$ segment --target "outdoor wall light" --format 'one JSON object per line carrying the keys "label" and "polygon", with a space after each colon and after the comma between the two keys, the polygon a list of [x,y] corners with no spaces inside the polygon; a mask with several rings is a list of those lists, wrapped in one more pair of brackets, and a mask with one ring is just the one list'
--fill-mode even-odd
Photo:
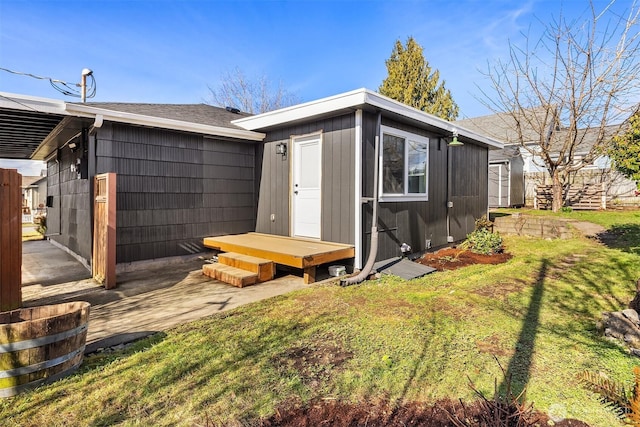
{"label": "outdoor wall light", "polygon": [[465,144],[463,143],[456,138],[458,138],[458,134],[456,129],[453,129],[452,134],[453,134],[453,138],[448,144],[448,146],[453,147],[458,146],[462,146]]}
{"label": "outdoor wall light", "polygon": [[283,158],[286,157],[287,151],[287,145],[284,143],[280,143],[276,145],[276,154],[278,154],[283,156]]}
{"label": "outdoor wall light", "polygon": [[69,147],[71,151],[75,151],[77,148],[77,143],[75,142],[69,142],[68,147]]}

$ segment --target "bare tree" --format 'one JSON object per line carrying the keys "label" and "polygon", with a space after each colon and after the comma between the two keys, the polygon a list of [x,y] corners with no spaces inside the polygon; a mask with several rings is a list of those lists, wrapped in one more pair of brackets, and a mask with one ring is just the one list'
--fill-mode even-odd
{"label": "bare tree", "polygon": [[245,75],[237,66],[233,71],[227,71],[222,76],[219,85],[215,88],[209,87],[210,93],[210,98],[209,103],[223,107],[232,107],[251,114],[258,114],[293,105],[300,102],[297,95],[286,90],[280,81],[277,86],[273,86],[270,80],[264,75],[256,79],[249,79]]}
{"label": "bare tree", "polygon": [[[570,21],[561,16],[545,26],[541,37],[533,40],[527,33],[523,48],[509,43],[509,57],[489,66],[487,72],[493,92],[483,91],[483,103],[494,112],[506,115],[513,124],[517,142],[541,163],[551,176],[553,193],[553,211],[557,212],[564,204],[564,188],[573,174],[593,161],[604,152],[613,135],[617,134],[626,119],[637,110],[640,78],[640,47],[638,31],[639,10],[635,1],[622,16],[613,12],[614,0],[601,11],[597,11],[592,1],[586,17]],[[531,134],[535,135],[535,140],[531,141]]]}

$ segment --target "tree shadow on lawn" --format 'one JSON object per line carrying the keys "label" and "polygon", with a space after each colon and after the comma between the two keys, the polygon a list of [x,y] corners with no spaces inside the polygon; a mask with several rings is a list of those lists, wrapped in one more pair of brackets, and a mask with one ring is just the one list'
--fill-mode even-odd
{"label": "tree shadow on lawn", "polygon": [[503,395],[509,390],[516,396],[523,392],[530,380],[536,336],[539,328],[540,313],[545,282],[550,262],[545,257],[542,261],[534,287],[533,293],[530,300],[526,314],[524,318],[518,340],[515,346],[515,351],[510,360],[503,379],[498,388],[499,393]]}
{"label": "tree shadow on lawn", "polygon": [[596,235],[595,238],[604,245],[612,249],[618,249],[624,252],[640,255],[640,224],[628,223],[630,224],[621,224],[615,225],[603,232]]}
{"label": "tree shadow on lawn", "polygon": [[[576,344],[585,346],[596,352],[615,350],[624,355],[628,354],[620,346],[608,340],[597,332],[595,313],[607,310],[617,310],[627,305],[616,296],[611,284],[597,275],[598,266],[586,261],[572,267],[570,271],[562,270],[567,264],[567,258],[554,263],[545,258],[541,262],[530,299],[525,312],[506,301],[500,310],[514,318],[522,318],[522,325],[513,355],[509,361],[505,376],[498,389],[502,395],[506,392],[510,380],[512,393],[515,397],[526,388],[531,376],[535,347],[536,337],[541,331],[558,336]],[[570,317],[573,321],[556,326],[551,323],[540,324],[540,315],[543,308],[547,310],[551,309]],[[617,267],[625,277],[630,276],[626,264],[616,264],[615,260],[607,259],[600,262]],[[576,276],[583,286],[556,286],[553,280],[568,281],[576,281]],[[585,331],[593,336],[585,336]],[[491,307],[496,308],[492,302]]]}

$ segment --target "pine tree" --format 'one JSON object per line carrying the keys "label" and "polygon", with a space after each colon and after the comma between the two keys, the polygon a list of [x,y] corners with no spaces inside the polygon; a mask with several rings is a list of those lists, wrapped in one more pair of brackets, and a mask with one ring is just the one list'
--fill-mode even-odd
{"label": "pine tree", "polygon": [[416,108],[447,120],[456,120],[458,113],[458,106],[454,101],[449,90],[445,88],[444,81],[440,82],[440,74],[438,70],[433,70],[423,56],[423,48],[410,36],[404,46],[400,40],[396,41],[391,56],[386,62],[388,75],[379,88],[379,93]]}

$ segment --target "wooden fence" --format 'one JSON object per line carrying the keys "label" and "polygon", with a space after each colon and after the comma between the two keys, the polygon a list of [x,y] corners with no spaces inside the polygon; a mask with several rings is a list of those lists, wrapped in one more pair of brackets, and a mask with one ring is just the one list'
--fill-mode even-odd
{"label": "wooden fence", "polygon": [[15,169],[0,169],[0,311],[8,311],[21,307],[22,303],[21,284],[22,242],[22,217],[21,212],[22,198],[20,186],[21,182],[21,176]]}
{"label": "wooden fence", "polygon": [[[604,188],[604,184],[586,184],[579,187],[570,187],[565,190],[565,201],[564,206],[570,207],[576,210],[590,210],[607,209],[606,189]],[[553,194],[551,185],[538,185],[536,188],[536,195],[534,201],[534,209],[552,209]]]}

